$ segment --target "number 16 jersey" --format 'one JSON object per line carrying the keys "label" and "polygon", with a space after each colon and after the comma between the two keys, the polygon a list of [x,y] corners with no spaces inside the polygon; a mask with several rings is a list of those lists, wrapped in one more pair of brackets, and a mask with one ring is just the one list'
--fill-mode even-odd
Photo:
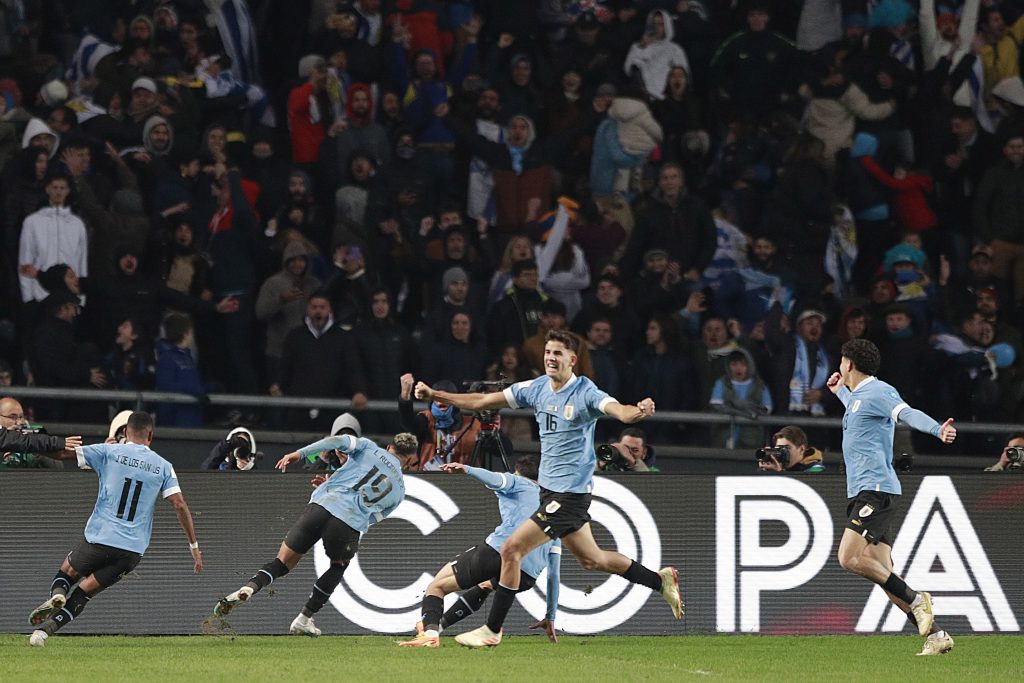
{"label": "number 16 jersey", "polygon": [[322,439],[298,451],[304,457],[324,451],[336,449],[347,455],[347,460],[343,466],[331,474],[328,480],[315,489],[310,498],[310,503],[316,503],[360,533],[365,533],[371,524],[381,521],[392,513],[404,499],[405,491],[404,480],[399,459],[369,439],[343,435]]}
{"label": "number 16 jersey", "polygon": [[158,499],[181,492],[174,470],[170,463],[145,445],[129,442],[118,444],[98,444],[76,448],[79,467],[91,467],[99,477],[99,490],[93,512],[86,525],[85,534],[86,541],[143,554],[150,543],[154,511]]}

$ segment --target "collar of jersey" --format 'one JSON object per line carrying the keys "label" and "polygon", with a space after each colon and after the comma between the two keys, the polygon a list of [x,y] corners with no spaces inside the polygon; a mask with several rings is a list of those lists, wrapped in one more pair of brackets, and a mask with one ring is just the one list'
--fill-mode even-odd
{"label": "collar of jersey", "polygon": [[869,384],[877,379],[875,376],[869,376],[858,385],[851,393],[855,393],[856,391]]}
{"label": "collar of jersey", "polygon": [[[578,378],[574,373],[571,373],[569,380],[559,389],[552,393],[560,393],[572,385]],[[548,376],[549,384],[551,383],[551,378]]]}

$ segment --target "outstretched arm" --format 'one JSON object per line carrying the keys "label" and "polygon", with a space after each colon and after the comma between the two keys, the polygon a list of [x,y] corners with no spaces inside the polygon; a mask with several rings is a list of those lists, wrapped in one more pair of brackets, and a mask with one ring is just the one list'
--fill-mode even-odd
{"label": "outstretched arm", "polygon": [[276,463],[275,468],[285,472],[288,465],[304,457],[331,450],[340,450],[347,453],[354,449],[357,441],[355,437],[347,435],[325,437],[296,451],[286,454]]}
{"label": "outstretched arm", "polygon": [[953,426],[953,418],[949,418],[941,425],[935,420],[921,411],[905,405],[898,413],[898,421],[916,430],[933,435],[944,443],[953,443],[956,437],[956,430]]}
{"label": "outstretched arm", "polygon": [[173,506],[180,525],[184,531],[188,541],[190,550],[194,561],[194,572],[197,574],[201,572],[203,565],[202,558],[202,554],[199,548],[195,532],[193,520],[187,504],[182,494],[179,492],[170,495],[166,498]]}
{"label": "outstretched arm", "polygon": [[434,390],[422,382],[417,382],[414,393],[416,398],[421,400],[442,402],[460,409],[474,411],[478,410],[497,409],[510,407],[503,392],[460,394]]}
{"label": "outstretched arm", "polygon": [[603,406],[603,411],[608,415],[615,418],[624,423],[629,424],[635,423],[648,417],[655,413],[655,402],[650,398],[646,398],[633,405],[626,405],[613,401],[608,403]]}

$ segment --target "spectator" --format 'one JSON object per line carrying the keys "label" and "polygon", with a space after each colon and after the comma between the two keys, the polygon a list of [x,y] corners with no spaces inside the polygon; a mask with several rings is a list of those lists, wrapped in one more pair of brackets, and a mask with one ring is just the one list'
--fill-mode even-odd
{"label": "spectator", "polygon": [[700,101],[692,88],[691,71],[682,66],[674,66],[668,71],[663,96],[654,103],[654,114],[661,127],[664,138],[661,148],[662,159],[679,163],[684,168],[684,176],[690,178],[694,185],[699,185],[704,170],[703,162],[710,149],[711,142]]}
{"label": "spectator", "polygon": [[604,198],[616,193],[631,197],[630,185],[631,172],[641,167],[650,153],[662,142],[663,134],[661,125],[656,121],[645,101],[640,98],[616,97],[608,110],[608,117],[599,125],[595,136],[590,171],[591,192],[595,197]]}
{"label": "spectator", "polygon": [[325,286],[325,291],[331,303],[337,323],[344,329],[350,330],[366,315],[366,304],[370,299],[375,282],[367,271],[363,250],[359,246],[340,244],[335,247],[333,265],[330,276]]}
{"label": "spectator", "polygon": [[327,112],[321,110],[320,96],[326,86],[327,80],[327,64],[323,57],[316,55],[306,55],[299,63],[298,76],[306,82],[291,91],[288,97],[288,125],[291,136],[293,162],[308,167],[315,161],[322,142],[326,136]]}
{"label": "spectator", "polygon": [[[709,403],[712,409],[719,412],[744,418],[755,418],[772,413],[771,394],[764,382],[757,373],[752,356],[742,347],[729,353],[726,357],[728,372],[716,380]],[[712,445],[723,446],[731,449],[756,447],[763,442],[763,428],[755,425],[733,423],[728,425],[716,424],[712,431]]]}
{"label": "spectator", "polygon": [[[366,383],[363,364],[359,360],[357,348],[350,332],[343,330],[333,319],[330,299],[324,292],[316,292],[308,300],[305,321],[287,334],[284,341],[279,383],[270,384],[270,395],[277,396],[351,398],[353,411],[360,412],[366,408]],[[325,431],[325,417],[318,409],[289,409],[287,419],[288,428]]]}
{"label": "spectator", "polygon": [[[206,392],[197,366],[191,352],[194,339],[192,322],[185,315],[173,314],[163,322],[164,337],[157,342],[156,390],[189,394],[201,400],[205,399]],[[157,419],[161,425],[166,426],[195,428],[203,425],[203,405],[166,403],[159,403],[157,409]]]}
{"label": "spectator", "polygon": [[104,355],[101,371],[109,378],[111,387],[118,390],[139,391],[151,389],[154,383],[155,360],[151,343],[144,335],[139,322],[131,318],[127,318],[118,325],[113,349]]}
{"label": "spectator", "polygon": [[[605,344],[611,344],[617,352],[625,357],[631,357],[635,351],[641,337],[642,324],[629,299],[625,298],[622,284],[616,275],[605,273],[598,278],[594,290],[594,298],[584,304],[583,310],[573,319],[572,330],[578,334],[586,334],[593,320],[599,318],[606,318],[610,324],[612,337]],[[597,381],[598,386],[604,387],[610,395],[618,395],[613,391],[607,388],[607,384]]]}
{"label": "spectator", "polygon": [[979,30],[980,46],[978,52],[984,71],[985,94],[988,99],[986,103],[989,110],[994,109],[990,98],[993,87],[1004,79],[1019,75],[1019,43],[1024,37],[1024,17],[1020,17],[1010,26],[1006,25],[1001,6],[988,5],[980,11]]}
{"label": "spectator", "polygon": [[31,146],[21,151],[16,159],[4,166],[3,179],[6,190],[3,205],[3,243],[5,264],[9,269],[4,276],[5,290],[13,290],[18,272],[19,242],[25,218],[36,211],[39,206],[48,200],[45,188],[48,164],[48,152],[42,146]]}
{"label": "spectator", "polygon": [[816,309],[806,309],[796,317],[795,332],[790,331],[788,320],[782,313],[781,307],[775,306],[767,319],[766,330],[766,339],[772,359],[775,382],[772,393],[774,405],[786,405],[790,414],[805,413],[820,417],[825,414],[828,400],[825,383],[831,373],[832,366],[825,350],[824,329],[825,315]]}
{"label": "spectator", "polygon": [[519,261],[532,261],[534,252],[532,241],[526,235],[514,235],[507,242],[500,262],[491,279],[487,303],[489,309],[501,299],[512,285],[513,275],[513,265]]}
{"label": "spectator", "polygon": [[263,455],[258,453],[255,438],[251,431],[244,427],[236,427],[229,432],[225,439],[218,441],[211,450],[210,454],[200,467],[204,470],[233,471],[248,471],[254,468],[257,459]]}
{"label": "spectator", "polygon": [[[586,330],[586,347],[594,367],[594,382],[605,390],[610,395],[622,395],[623,380],[626,374],[624,364],[622,360],[625,354],[614,346],[614,326],[608,318],[597,316],[591,319]],[[599,422],[598,429],[602,426]]]}
{"label": "spectator", "polygon": [[822,452],[810,446],[806,434],[801,428],[794,426],[785,426],[773,435],[772,443],[773,447],[786,448],[788,459],[785,464],[781,463],[778,458],[772,455],[769,460],[758,460],[758,467],[761,471],[776,472],[789,471],[811,473],[819,473],[825,471]]}
{"label": "spectator", "polygon": [[[686,291],[686,283],[681,274],[681,264],[677,261],[669,260],[669,253],[663,248],[655,247],[646,251],[643,256],[643,269],[636,275],[629,288],[630,298],[636,302],[637,314],[642,317],[649,317],[654,314],[668,315],[684,306],[687,300]],[[699,294],[703,297],[702,292],[694,292]]]}
{"label": "spectator", "polygon": [[471,320],[483,320],[479,308],[472,300],[470,295],[471,289],[469,277],[464,269],[456,266],[446,270],[441,279],[442,299],[434,306],[424,322],[423,331],[425,339],[438,342],[445,338],[450,331],[449,323],[455,313],[464,313],[469,316]]}
{"label": "spectator", "polygon": [[1012,284],[1012,299],[1018,304],[1024,303],[1024,214],[1016,205],[1013,198],[1024,190],[1024,134],[1010,133],[1003,146],[1004,160],[986,172],[975,196],[973,216],[975,228],[981,241],[987,244],[992,249],[993,272],[999,279],[1008,279]]}
{"label": "spectator", "polygon": [[538,279],[544,291],[565,306],[567,318],[575,318],[582,306],[582,291],[590,286],[591,275],[583,250],[570,239],[578,205],[568,197],[559,197],[559,211],[542,216],[537,231],[547,228],[540,237],[540,242],[534,248],[539,273]]}
{"label": "spectator", "polygon": [[280,381],[279,373],[285,337],[293,329],[301,324],[305,315],[309,296],[320,288],[321,282],[311,274],[309,252],[300,240],[287,243],[282,255],[282,270],[266,280],[261,287],[255,305],[256,319],[267,324],[266,358],[268,383],[274,384]]}
{"label": "spectator", "polygon": [[[541,318],[536,333],[524,341],[522,345],[523,353],[528,366],[537,376],[544,373],[544,361],[545,337],[550,330],[568,331],[565,305],[554,299],[546,299],[541,306]],[[583,339],[574,333],[570,333],[577,339],[579,351],[574,372],[578,375],[594,379],[594,369],[590,359],[589,350]]]}
{"label": "spectator", "polygon": [[321,147],[319,161],[331,178],[336,178],[333,187],[348,179],[352,154],[357,150],[368,155],[375,160],[378,166],[386,165],[391,159],[391,146],[387,131],[384,126],[374,120],[373,89],[365,83],[353,83],[348,89],[345,97],[346,123],[344,129]]}
{"label": "spectator", "polygon": [[[518,382],[531,380],[537,376],[528,365],[520,347],[513,344],[508,344],[501,349],[497,362],[490,365],[485,372],[484,379],[488,381],[500,381],[510,384]],[[501,416],[500,421],[500,430],[510,440],[533,440],[535,420],[527,417]],[[609,390],[610,396],[615,394]]]}
{"label": "spectator", "polygon": [[542,305],[549,297],[538,289],[538,274],[536,262],[531,259],[514,261],[512,268],[512,286],[505,290],[504,295],[493,307],[489,315],[487,325],[487,340],[493,350],[504,344],[511,343],[521,345],[530,337],[536,334],[542,315]]}
{"label": "spectator", "polygon": [[1000,455],[999,461],[995,464],[986,468],[985,471],[999,471],[1016,470],[1021,468],[1021,462],[1019,458],[1011,462],[1007,451],[1011,448],[1021,449],[1024,448],[1024,432],[1019,432],[1010,436]]}
{"label": "spectator", "polygon": [[50,175],[45,184],[48,205],[25,218],[19,242],[19,274],[23,301],[42,301],[48,295],[35,278],[38,272],[60,263],[70,265],[80,277],[88,276],[88,240],[85,223],[66,206],[71,188],[67,176]]}
{"label": "spectator", "polygon": [[[73,294],[58,292],[47,297],[41,304],[46,314],[43,320],[33,332],[30,361],[36,386],[47,387],[82,388],[91,386],[102,388],[108,386],[108,380],[100,368],[98,352],[94,344],[76,342],[75,320],[80,314],[79,298]],[[59,420],[61,409],[55,408],[56,415],[49,416]]]}
{"label": "spectator", "polygon": [[422,370],[424,381],[430,382],[449,377],[458,387],[483,377],[489,355],[481,336],[474,328],[473,320],[467,312],[455,312],[450,319],[449,335],[442,341],[431,346],[425,354]]}
{"label": "spectator", "polygon": [[664,85],[669,72],[674,67],[682,67],[689,71],[689,63],[685,52],[681,46],[673,41],[674,35],[674,24],[668,10],[653,10],[647,16],[647,20],[643,35],[640,40],[632,45],[624,63],[624,70],[627,75],[635,79],[644,86],[649,96],[656,101],[664,98]]}
{"label": "spectator", "polygon": [[[359,363],[364,368],[368,398],[376,400],[390,400],[393,396],[394,379],[415,367],[417,354],[410,334],[395,318],[390,294],[386,288],[376,287],[367,299],[370,315],[361,321],[354,331]],[[393,416],[371,411],[363,420],[373,433],[395,433],[399,426]]]}
{"label": "spectator", "polygon": [[8,432],[25,432],[23,436],[28,437],[37,444],[32,448],[39,447],[37,452],[24,452],[6,451],[8,438],[3,438],[4,450],[0,452],[0,469],[63,469],[61,458],[63,450],[63,439],[43,433],[35,433],[27,418],[21,403],[12,397],[2,397],[0,401],[0,436],[7,437]]}
{"label": "spectator", "polygon": [[[679,411],[692,410],[697,404],[693,369],[689,359],[683,352],[678,327],[669,319],[660,316],[649,319],[646,330],[646,344],[636,353],[630,364],[626,395],[632,397],[644,395],[652,398],[662,411]],[[656,423],[649,428],[651,439],[657,441],[674,441],[678,434],[678,426],[666,423]]]}
{"label": "spectator", "polygon": [[[412,403],[412,392],[415,382],[412,374],[403,374],[400,379],[401,390],[398,409],[403,430],[414,433],[421,445],[418,469],[422,471],[439,471],[442,464],[453,462],[475,465],[472,461],[473,450],[480,430],[479,423],[472,415],[466,414],[454,407],[432,401],[428,409],[414,413]],[[449,380],[440,380],[432,386],[437,390],[458,393],[458,388]]]}
{"label": "spectator", "polygon": [[602,472],[613,471],[619,471],[643,473],[655,472],[659,471],[653,467],[654,459],[654,447],[648,444],[646,434],[642,429],[635,427],[628,427],[621,432],[617,440],[609,445],[617,452],[619,460],[614,463],[610,463],[600,457],[596,460],[596,471]]}

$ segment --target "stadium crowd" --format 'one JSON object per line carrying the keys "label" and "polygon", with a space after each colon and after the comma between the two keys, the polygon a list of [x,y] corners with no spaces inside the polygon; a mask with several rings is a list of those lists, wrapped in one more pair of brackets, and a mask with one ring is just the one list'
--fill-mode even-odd
{"label": "stadium crowd", "polygon": [[[843,407],[824,386],[844,341],[866,336],[882,348],[881,377],[925,412],[987,422],[1024,419],[1024,82],[1020,79],[1024,4],[1018,0],[639,0],[292,0],[141,0],[14,0],[0,5],[0,147],[3,247],[0,269],[0,372],[16,384],[348,398],[368,431],[394,427],[363,411],[369,399],[397,400],[406,372],[429,383],[531,378],[542,372],[544,333],[568,328],[584,341],[577,371],[623,402],[651,396],[660,410],[712,410],[738,415],[838,415]],[[707,429],[652,422],[645,426],[652,442],[757,447],[766,435],[755,425]],[[326,431],[333,416],[295,409],[225,416],[230,422]],[[163,406],[160,425],[195,426],[223,418],[204,408]],[[61,419],[65,405],[34,402],[36,418]],[[532,425],[510,418],[501,428],[524,435]]]}

